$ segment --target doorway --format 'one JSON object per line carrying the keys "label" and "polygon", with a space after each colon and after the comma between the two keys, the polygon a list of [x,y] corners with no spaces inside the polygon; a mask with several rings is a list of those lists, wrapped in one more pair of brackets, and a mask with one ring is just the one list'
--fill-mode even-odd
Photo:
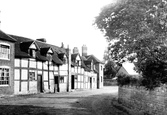
{"label": "doorway", "polygon": [[58,76],[54,76],[54,92],[59,92],[59,77]]}
{"label": "doorway", "polygon": [[90,76],[90,89],[92,89],[92,78]]}
{"label": "doorway", "polygon": [[75,89],[75,76],[73,75],[71,75],[71,89]]}
{"label": "doorway", "polygon": [[38,81],[37,83],[39,83],[37,85],[39,94],[40,93],[44,92],[43,91],[43,84],[42,75],[40,74],[37,75],[38,79],[37,77]]}

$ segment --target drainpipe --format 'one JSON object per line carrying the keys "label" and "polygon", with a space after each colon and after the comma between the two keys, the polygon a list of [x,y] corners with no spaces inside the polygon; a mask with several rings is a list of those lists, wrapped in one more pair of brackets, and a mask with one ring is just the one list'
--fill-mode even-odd
{"label": "drainpipe", "polygon": [[68,70],[67,83],[67,91],[68,93],[70,89],[70,85],[71,71],[71,52],[69,48],[69,45],[67,49],[67,53],[68,57],[67,55],[68,59],[67,57],[68,61],[67,60],[68,64],[68,69],[67,72]]}

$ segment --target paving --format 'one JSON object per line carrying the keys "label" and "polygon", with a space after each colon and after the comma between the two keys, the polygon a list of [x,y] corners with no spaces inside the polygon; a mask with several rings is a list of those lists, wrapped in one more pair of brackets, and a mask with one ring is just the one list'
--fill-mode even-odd
{"label": "paving", "polygon": [[118,87],[116,86],[109,86],[100,89],[84,90],[79,90],[71,92],[57,93],[42,94],[28,95],[17,96],[0,98],[0,114],[5,115],[128,115],[128,113],[113,106],[113,102],[117,99],[118,91]]}

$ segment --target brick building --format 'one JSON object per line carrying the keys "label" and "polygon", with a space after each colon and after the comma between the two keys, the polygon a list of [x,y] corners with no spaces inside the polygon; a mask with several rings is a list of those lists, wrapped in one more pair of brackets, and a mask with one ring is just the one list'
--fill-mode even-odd
{"label": "brick building", "polygon": [[14,48],[14,44],[16,40],[11,37],[3,32],[3,31],[0,30],[0,95],[9,95],[14,93],[14,81],[13,83],[14,75],[14,51],[15,53]]}

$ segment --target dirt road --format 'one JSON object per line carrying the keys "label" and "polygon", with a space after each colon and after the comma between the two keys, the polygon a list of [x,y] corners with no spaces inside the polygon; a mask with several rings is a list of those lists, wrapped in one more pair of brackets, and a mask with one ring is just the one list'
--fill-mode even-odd
{"label": "dirt road", "polygon": [[3,99],[5,98],[0,99],[0,114],[7,115],[126,115],[128,114],[124,111],[118,109],[113,106],[114,99],[117,98],[118,88],[119,87],[114,86],[112,87],[105,87],[101,89],[89,90],[78,91],[62,93],[50,94],[39,94],[35,95],[19,96]]}

